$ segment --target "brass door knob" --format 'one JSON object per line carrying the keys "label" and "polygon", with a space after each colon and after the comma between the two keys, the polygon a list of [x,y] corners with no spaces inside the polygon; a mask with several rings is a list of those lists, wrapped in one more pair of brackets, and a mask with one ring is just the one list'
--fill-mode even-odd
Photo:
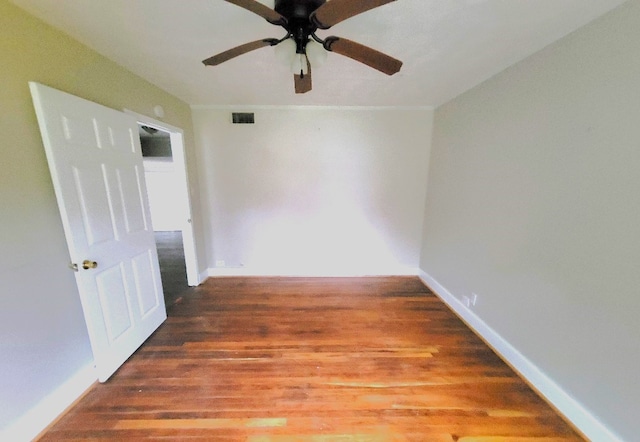
{"label": "brass door knob", "polygon": [[82,268],[86,270],[90,269],[94,269],[97,268],[98,264],[97,262],[88,260],[84,260],[82,264]]}

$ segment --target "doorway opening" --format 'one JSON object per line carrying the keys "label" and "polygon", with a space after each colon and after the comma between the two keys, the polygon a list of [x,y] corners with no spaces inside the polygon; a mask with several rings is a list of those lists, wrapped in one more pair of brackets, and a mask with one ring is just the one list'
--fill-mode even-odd
{"label": "doorway opening", "polygon": [[166,306],[169,307],[181,301],[182,297],[188,293],[190,287],[198,285],[199,281],[191,217],[191,207],[185,160],[182,130],[142,115],[127,111],[137,119],[142,150],[143,162],[152,222],[154,231]]}

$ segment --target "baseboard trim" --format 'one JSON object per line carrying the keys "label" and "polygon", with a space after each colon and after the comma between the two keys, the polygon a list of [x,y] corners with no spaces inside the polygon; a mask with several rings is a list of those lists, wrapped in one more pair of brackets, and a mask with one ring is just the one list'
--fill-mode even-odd
{"label": "baseboard trim", "polygon": [[210,275],[209,273],[210,269],[206,269],[205,271],[199,273],[198,276],[198,285],[203,283]]}
{"label": "baseboard trim", "polygon": [[54,422],[72,405],[87,392],[90,387],[97,381],[97,374],[93,362],[79,370],[70,378],[45,397],[16,421],[0,433],[0,440],[7,441],[30,441],[36,438],[49,426]]}
{"label": "baseboard trim", "polygon": [[400,267],[388,269],[343,270],[338,271],[327,269],[304,269],[297,271],[283,271],[276,269],[268,269],[240,267],[208,268],[206,272],[207,277],[227,277],[231,276],[236,277],[240,276],[251,277],[261,276],[270,277],[355,277],[378,276],[417,276],[419,269],[414,267]]}
{"label": "baseboard trim", "polygon": [[423,282],[446,304],[510,366],[523,378],[552,406],[561,414],[580,432],[590,440],[595,441],[622,442],[621,438],[614,433],[579,402],[575,399],[498,333],[494,330],[435,279],[424,271],[419,270],[418,275]]}

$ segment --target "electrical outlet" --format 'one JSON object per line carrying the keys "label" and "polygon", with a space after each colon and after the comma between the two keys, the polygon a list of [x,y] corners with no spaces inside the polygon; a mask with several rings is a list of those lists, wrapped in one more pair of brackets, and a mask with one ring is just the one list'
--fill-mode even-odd
{"label": "electrical outlet", "polygon": [[216,260],[215,263],[216,267],[225,267],[226,263],[225,264],[225,260]]}

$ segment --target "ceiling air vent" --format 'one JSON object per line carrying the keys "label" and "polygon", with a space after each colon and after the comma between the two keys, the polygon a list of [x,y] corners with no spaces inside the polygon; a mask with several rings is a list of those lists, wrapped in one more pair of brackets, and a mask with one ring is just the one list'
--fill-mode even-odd
{"label": "ceiling air vent", "polygon": [[233,124],[253,124],[255,123],[254,118],[254,113],[241,113],[235,112],[233,113],[232,114],[232,120]]}

